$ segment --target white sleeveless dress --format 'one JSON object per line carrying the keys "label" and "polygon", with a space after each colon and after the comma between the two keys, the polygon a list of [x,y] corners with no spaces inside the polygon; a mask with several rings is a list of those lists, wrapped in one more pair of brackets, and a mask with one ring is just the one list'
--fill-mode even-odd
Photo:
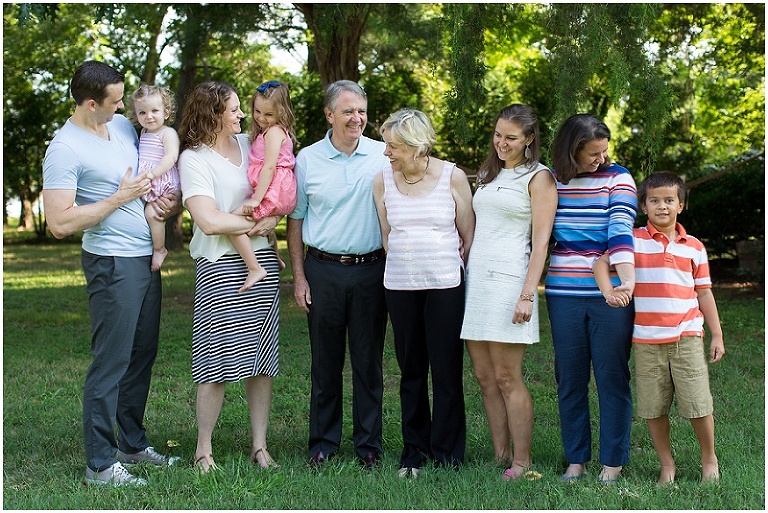
{"label": "white sleeveless dress", "polygon": [[526,276],[531,249],[531,200],[528,187],[530,181],[537,172],[549,172],[540,162],[532,172],[528,167],[520,166],[513,169],[502,169],[494,181],[478,187],[473,199],[473,206],[476,216],[476,227],[468,263],[466,304],[461,337],[466,340],[473,340],[531,344],[539,341],[538,297],[534,298],[532,317],[529,322],[513,324],[512,319]]}

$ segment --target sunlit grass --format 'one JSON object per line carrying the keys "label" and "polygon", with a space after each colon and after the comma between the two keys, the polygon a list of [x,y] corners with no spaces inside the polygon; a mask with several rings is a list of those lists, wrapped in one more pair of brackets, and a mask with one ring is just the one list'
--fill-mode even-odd
{"label": "sunlit grass", "polygon": [[[276,379],[268,440],[270,451],[282,468],[264,473],[249,463],[250,431],[244,387],[230,384],[214,438],[214,451],[222,472],[200,478],[191,467],[196,438],[195,388],[190,375],[191,317],[195,269],[187,251],[172,251],[162,270],[164,292],[160,347],[145,420],[150,440],[165,452],[183,457],[182,464],[172,468],[135,467],[135,472],[150,482],[143,490],[83,487],[84,463],[81,420],[82,381],[90,361],[90,323],[78,244],[55,243],[40,245],[5,244],[3,264],[3,506],[7,509],[468,509],[765,509],[764,304],[760,299],[718,299],[728,354],[710,370],[715,406],[717,445],[723,477],[718,487],[701,487],[698,445],[688,422],[672,413],[673,447],[678,464],[678,487],[674,490],[655,487],[658,463],[644,421],[635,417],[632,428],[631,460],[618,487],[607,488],[593,481],[600,467],[595,461],[588,467],[592,478],[569,487],[558,480],[564,467],[550,337],[545,305],[541,312],[542,342],[528,349],[524,370],[535,405],[533,459],[542,480],[503,483],[495,466],[481,396],[467,357],[463,368],[467,418],[467,460],[459,471],[427,468],[416,482],[397,478],[401,442],[398,369],[390,333],[385,348],[384,458],[380,469],[371,473],[362,470],[354,457],[351,440],[351,381],[348,366],[345,371],[344,434],[340,454],[318,473],[310,471],[307,464],[310,356],[305,315],[295,306],[290,287],[283,287],[281,298],[281,375]],[[597,433],[597,407],[593,390],[593,433]],[[280,247],[287,262],[284,241]]]}

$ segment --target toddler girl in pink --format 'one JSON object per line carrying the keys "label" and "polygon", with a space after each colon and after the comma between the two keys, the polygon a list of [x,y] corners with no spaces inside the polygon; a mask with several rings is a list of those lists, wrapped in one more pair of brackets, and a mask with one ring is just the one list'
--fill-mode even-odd
{"label": "toddler girl in pink", "polygon": [[[294,117],[287,84],[276,81],[269,81],[258,87],[252,99],[252,122],[249,132],[252,143],[249,155],[248,177],[254,190],[252,198],[241,206],[241,213],[256,220],[276,215],[286,215],[292,212],[295,207],[297,198],[297,185],[293,170],[295,163],[293,151],[295,140],[294,128]],[[247,235],[230,236],[230,241],[246,263],[249,271],[246,281],[238,292],[244,292],[266,276],[267,272],[259,265]],[[273,243],[281,268],[286,267],[279,255],[276,238]]]}
{"label": "toddler girl in pink", "polygon": [[165,123],[172,123],[175,115],[176,106],[172,93],[166,88],[150,85],[142,85],[131,95],[132,121],[142,127],[139,143],[139,154],[138,175],[148,170],[152,179],[150,192],[143,196],[145,203],[145,215],[150,228],[153,245],[151,268],[153,272],[159,270],[168,253],[165,247],[165,221],[160,219],[156,215],[158,211],[153,204],[160,196],[175,195],[181,198],[180,179],[176,163],[179,153],[179,138],[176,131]]}

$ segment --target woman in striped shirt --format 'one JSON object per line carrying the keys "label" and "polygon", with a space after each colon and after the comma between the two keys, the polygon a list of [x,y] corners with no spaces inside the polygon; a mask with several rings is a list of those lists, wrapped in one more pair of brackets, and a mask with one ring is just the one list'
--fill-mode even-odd
{"label": "woman in striped shirt", "polygon": [[589,114],[577,114],[567,119],[556,134],[552,147],[552,161],[558,189],[558,204],[552,235],[556,243],[552,252],[546,282],[546,295],[555,353],[555,368],[563,444],[568,466],[562,478],[566,483],[581,479],[586,471],[586,464],[591,458],[591,437],[588,388],[591,367],[595,375],[600,409],[600,461],[603,466],[597,480],[607,484],[615,483],[623,466],[628,462],[632,408],[628,362],[630,354],[634,309],[631,303],[628,308],[613,308],[606,303],[596,283],[592,270],[594,260],[607,251],[616,272],[612,278],[614,286],[625,284],[630,298],[634,286],[633,227],[637,206],[635,182],[628,170],[610,161],[607,152],[611,132],[603,122]]}

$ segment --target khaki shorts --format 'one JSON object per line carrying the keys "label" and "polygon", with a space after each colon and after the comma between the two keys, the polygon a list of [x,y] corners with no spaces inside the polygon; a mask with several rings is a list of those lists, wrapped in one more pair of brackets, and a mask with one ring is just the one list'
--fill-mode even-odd
{"label": "khaki shorts", "polygon": [[688,419],[705,417],[713,412],[713,402],[709,386],[708,365],[702,336],[682,337],[678,343],[650,344],[633,344],[636,372],[637,415],[646,419],[654,419],[668,414],[674,395],[680,416]]}

